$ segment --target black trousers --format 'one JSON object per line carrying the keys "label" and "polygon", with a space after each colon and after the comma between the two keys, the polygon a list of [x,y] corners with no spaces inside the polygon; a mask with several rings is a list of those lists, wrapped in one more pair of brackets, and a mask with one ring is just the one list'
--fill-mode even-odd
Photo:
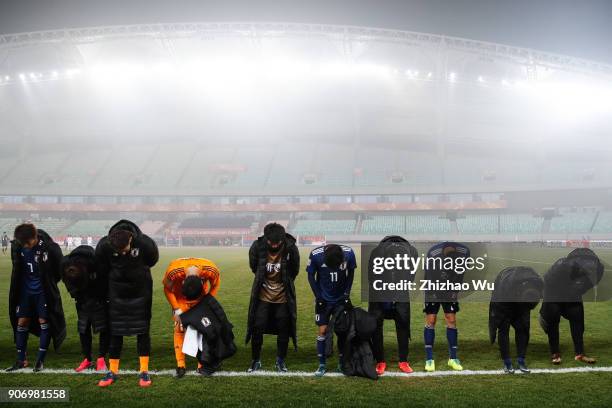
{"label": "black trousers", "polygon": [[263,344],[263,336],[269,326],[274,326],[277,328],[277,357],[285,360],[288,348],[290,331],[290,314],[286,303],[271,303],[263,301],[259,301],[256,309],[251,343],[252,349],[252,360],[260,360],[261,352]]}
{"label": "black trousers", "polygon": [[[92,361],[92,346],[93,338],[91,326],[91,323],[88,323],[85,329],[84,333],[79,333],[81,347],[82,353],[89,361]],[[104,357],[108,354],[109,350],[110,342],[110,335],[108,330],[104,330],[99,333],[98,357]]]}
{"label": "black trousers", "polygon": [[[149,332],[143,334],[137,335],[137,351],[139,356],[149,356],[151,349],[151,340]],[[110,339],[109,358],[114,359],[119,359],[123,345],[123,336],[118,336],[112,335]]]}
{"label": "black trousers", "polygon": [[544,302],[540,311],[541,317],[544,322],[545,330],[548,336],[550,352],[554,354],[560,353],[559,338],[559,328],[560,318],[563,317],[569,321],[571,334],[574,346],[575,355],[584,354],[584,345],[583,336],[585,327],[584,320],[584,308],[582,302]]}
{"label": "black trousers", "polygon": [[499,326],[498,331],[498,341],[501,358],[505,360],[510,358],[510,344],[509,337],[510,327],[513,327],[515,332],[515,341],[517,352],[517,357],[521,358],[525,358],[529,341],[530,334],[529,315],[527,315],[527,323],[525,326],[524,322],[516,322],[506,321]]}
{"label": "black trousers", "polygon": [[381,362],[385,361],[384,338],[383,332],[385,319],[395,320],[396,334],[398,346],[398,358],[401,363],[407,361],[409,349],[410,327],[410,302],[396,302],[391,309],[384,309],[380,303],[370,303],[368,310],[377,317],[377,326],[374,334],[372,338],[372,351],[377,362]]}

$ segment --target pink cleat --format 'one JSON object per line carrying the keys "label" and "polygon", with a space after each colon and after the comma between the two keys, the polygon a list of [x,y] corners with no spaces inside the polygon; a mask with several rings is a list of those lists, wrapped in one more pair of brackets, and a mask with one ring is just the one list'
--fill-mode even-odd
{"label": "pink cleat", "polygon": [[86,359],[83,360],[77,368],[75,368],[75,372],[81,372],[87,369],[93,368],[93,363],[86,358]]}
{"label": "pink cleat", "polygon": [[107,369],[107,368],[104,357],[99,357],[97,360],[96,367],[96,371],[106,371]]}

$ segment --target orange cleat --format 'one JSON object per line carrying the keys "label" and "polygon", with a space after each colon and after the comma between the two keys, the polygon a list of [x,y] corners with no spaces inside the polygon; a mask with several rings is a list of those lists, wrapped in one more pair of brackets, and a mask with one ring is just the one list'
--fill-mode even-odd
{"label": "orange cleat", "polygon": [[140,373],[139,378],[139,386],[142,387],[149,387],[152,383],[149,375],[148,372],[144,371]]}
{"label": "orange cleat", "polygon": [[384,374],[386,370],[386,362],[380,362],[376,364],[376,371],[379,376]]}
{"label": "orange cleat", "polygon": [[410,366],[408,362],[399,362],[398,366],[400,371],[408,374],[413,372],[413,370]]}
{"label": "orange cleat", "polygon": [[116,381],[117,377],[113,372],[109,371],[105,376],[104,378],[99,381],[98,386],[101,387],[108,387],[114,383]]}

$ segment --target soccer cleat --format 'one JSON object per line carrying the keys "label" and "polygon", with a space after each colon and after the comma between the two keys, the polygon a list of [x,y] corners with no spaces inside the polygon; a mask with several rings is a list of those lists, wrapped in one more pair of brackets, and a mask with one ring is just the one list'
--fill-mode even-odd
{"label": "soccer cleat", "polygon": [[177,367],[175,377],[179,379],[184,377],[186,373],[186,368],[184,367]]}
{"label": "soccer cleat", "polygon": [[448,367],[449,367],[453,370],[458,371],[462,371],[463,369],[459,359],[449,359],[448,362]]}
{"label": "soccer cleat", "polygon": [[320,364],[317,370],[314,374],[316,377],[320,377],[324,376],[327,371],[326,366],[325,364]]}
{"label": "soccer cleat", "polygon": [[247,370],[248,373],[251,373],[262,369],[262,365],[260,360],[253,360],[250,366]]}
{"label": "soccer cleat", "polygon": [[107,387],[111,385],[117,380],[117,376],[111,371],[110,371],[99,381],[98,386],[101,387]]}
{"label": "soccer cleat", "polygon": [[276,364],[275,362],[275,367],[278,373],[284,373],[288,372],[288,369],[283,359],[277,359]]}
{"label": "soccer cleat", "polygon": [[107,369],[106,363],[104,357],[100,357],[97,359],[96,366],[96,371],[106,371]]}
{"label": "soccer cleat", "polygon": [[148,372],[144,371],[139,374],[139,386],[142,387],[149,387],[152,383],[149,375]]}
{"label": "soccer cleat", "polygon": [[518,367],[521,373],[525,374],[529,374],[531,372],[528,368],[525,362],[519,362],[518,365]]}
{"label": "soccer cleat", "polygon": [[398,367],[401,372],[409,374],[413,372],[413,370],[410,366],[408,362],[399,362]]}
{"label": "soccer cleat", "polygon": [[383,361],[376,364],[376,368],[375,368],[378,375],[380,376],[384,374],[386,370],[386,362]]}
{"label": "soccer cleat", "polygon": [[198,367],[196,370],[196,372],[200,375],[205,377],[209,377],[213,375],[214,371],[214,369],[206,368],[202,367]]}
{"label": "soccer cleat", "polygon": [[75,368],[75,372],[81,372],[87,369],[93,368],[93,362],[92,362],[86,358],[86,359],[83,360],[77,368]]}
{"label": "soccer cleat", "polygon": [[514,374],[515,371],[512,365],[513,364],[507,364],[509,365],[504,364],[504,373],[509,374]]}
{"label": "soccer cleat", "polygon": [[425,365],[425,371],[428,372],[434,372],[435,370],[435,361],[433,360],[426,360]]}
{"label": "soccer cleat", "polygon": [[561,364],[561,357],[559,353],[553,353],[551,359],[552,364],[557,365]]}
{"label": "soccer cleat", "polygon": [[29,365],[28,364],[27,360],[23,361],[20,361],[18,360],[10,367],[5,370],[5,372],[11,372],[19,370],[27,367]]}
{"label": "soccer cleat", "polygon": [[583,363],[592,364],[596,363],[596,359],[589,357],[583,354],[579,354],[575,356],[575,360],[583,362]]}
{"label": "soccer cleat", "polygon": [[44,370],[44,366],[43,361],[39,360],[37,360],[34,369],[33,367],[33,372],[40,372]]}

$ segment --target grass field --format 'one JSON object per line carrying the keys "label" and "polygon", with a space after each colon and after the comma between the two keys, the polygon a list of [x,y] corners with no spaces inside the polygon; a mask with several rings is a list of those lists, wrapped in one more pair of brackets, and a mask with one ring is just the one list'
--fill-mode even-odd
{"label": "grass field", "polygon": [[[512,376],[390,377],[374,381],[353,378],[247,377],[198,378],[192,376],[179,380],[169,377],[154,377],[151,389],[139,389],[135,375],[125,375],[109,390],[97,388],[95,375],[79,376],[60,374],[0,374],[0,386],[46,386],[69,387],[72,402],[93,405],[168,405],[178,402],[188,405],[208,403],[220,406],[255,404],[274,406],[308,405],[395,406],[437,406],[441,405],[468,406],[612,406],[612,373],[608,372],[586,373],[516,375]],[[234,326],[239,352],[224,364],[224,371],[245,371],[250,361],[250,347],[244,347],[245,325],[252,275],[247,266],[247,248],[183,248],[179,249],[162,249],[160,262],[154,269],[154,300],[153,305],[151,370],[173,369],[175,365],[172,343],[172,325],[170,313],[160,282],[166,266],[174,257],[197,256],[213,259],[221,269],[222,279],[218,297]],[[488,304],[464,302],[458,315],[459,339],[459,356],[467,370],[495,370],[501,367],[497,346],[489,344],[487,322]],[[313,301],[304,270],[308,249],[302,248],[302,270],[296,281],[298,296],[298,352],[290,350],[287,361],[290,370],[315,371],[317,364],[315,346],[315,327],[313,319]],[[587,352],[598,358],[598,366],[612,366],[612,326],[609,319],[612,309],[612,302],[585,303],[587,330],[584,341]],[[68,337],[59,353],[51,351],[48,356],[46,367],[73,369],[81,359],[76,324],[76,315],[72,301],[62,286],[64,307],[68,324]],[[521,259],[538,271],[543,271],[550,263],[569,252],[563,249],[543,249],[517,248],[495,254],[490,252],[492,268],[501,268],[522,263],[505,259]],[[10,261],[8,256],[0,256],[0,293],[4,294],[1,310],[4,318],[0,320],[0,366],[8,367],[15,359],[7,307],[10,276]],[[532,334],[527,360],[531,368],[551,368],[546,338],[537,324],[537,309],[532,314]],[[409,357],[413,369],[422,371],[424,367],[421,305],[415,302],[412,307],[412,338]],[[582,367],[574,359],[567,321],[561,324],[562,367]],[[395,338],[392,322],[385,325],[386,353],[390,370],[395,371],[397,364]],[[447,356],[444,324],[438,323],[435,352],[439,370],[444,370]],[[125,342],[121,369],[137,369],[135,339],[129,338]],[[275,355],[275,338],[267,337],[264,346],[263,361],[264,369],[272,369]],[[353,302],[358,305],[360,281],[355,279]],[[34,355],[37,345],[37,338],[30,338],[29,354]],[[610,264],[612,251],[599,253]],[[329,364],[335,366],[336,360],[333,356]],[[191,368],[197,364],[192,359]]]}

